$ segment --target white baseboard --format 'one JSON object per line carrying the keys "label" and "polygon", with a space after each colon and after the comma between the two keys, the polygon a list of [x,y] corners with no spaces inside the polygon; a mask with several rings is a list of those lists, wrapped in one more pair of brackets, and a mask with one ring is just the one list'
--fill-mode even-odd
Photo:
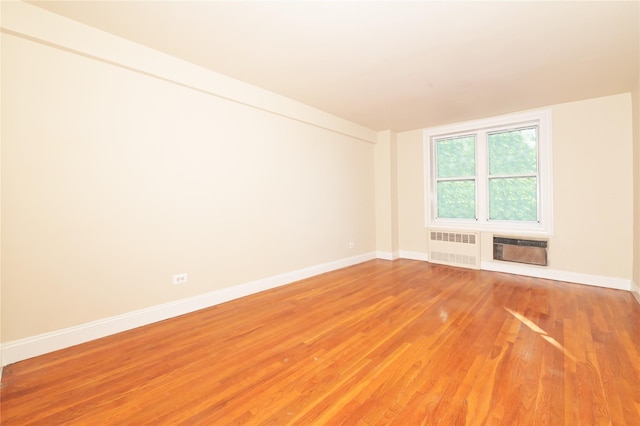
{"label": "white baseboard", "polygon": [[640,283],[635,283],[637,282],[632,281],[631,286],[631,292],[634,297],[639,304],[640,304]]}
{"label": "white baseboard", "polygon": [[[626,279],[607,277],[541,268],[509,262],[489,261],[481,262],[480,269],[489,271],[509,273],[514,274],[554,280],[582,284],[615,289],[626,290],[632,290],[632,281]],[[399,251],[399,257],[405,259],[428,261],[428,257],[427,253],[408,251]],[[634,293],[640,304],[640,288],[638,288],[638,292]]]}
{"label": "white baseboard", "polygon": [[[195,311],[314,276],[377,258],[392,260],[399,258],[423,261],[428,261],[427,253],[408,251],[401,251],[397,253],[385,252],[372,252],[293,271],[196,296],[146,308],[64,329],[38,335],[5,343],[0,346],[0,375],[3,366],[40,355],[93,340]],[[632,290],[634,284],[636,290],[632,292],[640,304],[640,296],[637,285],[630,280],[551,270],[497,262],[482,262],[481,269],[576,283],[625,290]]]}
{"label": "white baseboard", "polygon": [[5,343],[0,348],[1,366],[6,365],[117,333],[199,310],[235,299],[294,282],[317,275],[360,263],[377,258],[375,252],[359,255],[306,268],[301,269],[215,291],[190,298],[175,301],[75,326]]}
{"label": "white baseboard", "polygon": [[490,271],[501,272],[547,279],[575,283],[595,286],[623,290],[631,291],[631,280],[627,279],[600,276],[585,274],[534,267],[514,263],[485,261],[481,263],[481,269]]}
{"label": "white baseboard", "polygon": [[398,253],[398,252],[377,251],[376,254],[376,258],[384,260],[390,260],[390,261],[398,259],[400,257]]}
{"label": "white baseboard", "polygon": [[399,257],[404,259],[417,260],[424,261],[428,261],[428,257],[427,253],[410,251],[400,251],[399,253]]}

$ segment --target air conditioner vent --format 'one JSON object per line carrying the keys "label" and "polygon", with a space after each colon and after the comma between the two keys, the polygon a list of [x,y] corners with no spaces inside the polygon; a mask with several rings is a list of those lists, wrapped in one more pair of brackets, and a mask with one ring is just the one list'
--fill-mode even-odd
{"label": "air conditioner vent", "polygon": [[504,237],[494,236],[493,241],[493,258],[497,260],[546,266],[548,261],[547,256],[548,240],[535,240],[513,237]]}

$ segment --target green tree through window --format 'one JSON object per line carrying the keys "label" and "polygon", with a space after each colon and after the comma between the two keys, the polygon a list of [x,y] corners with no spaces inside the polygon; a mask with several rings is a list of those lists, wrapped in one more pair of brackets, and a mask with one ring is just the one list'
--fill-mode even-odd
{"label": "green tree through window", "polygon": [[437,174],[438,217],[448,218],[471,219],[476,218],[476,168],[475,139],[473,135],[436,140]]}
{"label": "green tree through window", "polygon": [[552,231],[551,132],[551,109],[490,118],[466,123],[458,123],[425,130],[425,148],[428,171],[425,175],[427,182],[427,227],[444,227],[498,231],[504,232],[513,230],[547,234]]}
{"label": "green tree through window", "polygon": [[498,132],[488,134],[489,170],[489,220],[538,221],[538,195],[537,182],[538,158],[537,127],[531,127],[522,129]]}

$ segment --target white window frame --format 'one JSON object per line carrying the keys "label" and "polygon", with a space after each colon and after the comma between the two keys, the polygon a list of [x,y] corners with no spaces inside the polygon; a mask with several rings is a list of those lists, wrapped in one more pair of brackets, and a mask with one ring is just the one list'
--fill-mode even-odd
{"label": "white window frame", "polygon": [[[516,233],[526,235],[552,235],[553,231],[552,157],[551,136],[552,115],[550,109],[505,115],[425,129],[423,134],[425,193],[425,226],[429,228],[439,228],[508,233]],[[538,222],[503,221],[489,220],[488,185],[488,145],[486,135],[491,132],[527,127],[533,125],[538,127]],[[435,164],[435,140],[444,138],[476,134],[476,219],[453,219],[436,217],[437,210]]]}

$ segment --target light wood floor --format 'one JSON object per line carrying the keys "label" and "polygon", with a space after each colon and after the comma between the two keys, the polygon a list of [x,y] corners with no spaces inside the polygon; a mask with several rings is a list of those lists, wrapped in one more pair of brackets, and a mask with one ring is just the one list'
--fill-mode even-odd
{"label": "light wood floor", "polygon": [[51,424],[116,425],[217,424],[399,425],[434,424],[572,425],[593,424],[640,425],[640,307],[628,292],[480,271],[463,270],[403,259],[394,262],[375,260],[190,314],[5,367],[1,393],[2,425]]}

